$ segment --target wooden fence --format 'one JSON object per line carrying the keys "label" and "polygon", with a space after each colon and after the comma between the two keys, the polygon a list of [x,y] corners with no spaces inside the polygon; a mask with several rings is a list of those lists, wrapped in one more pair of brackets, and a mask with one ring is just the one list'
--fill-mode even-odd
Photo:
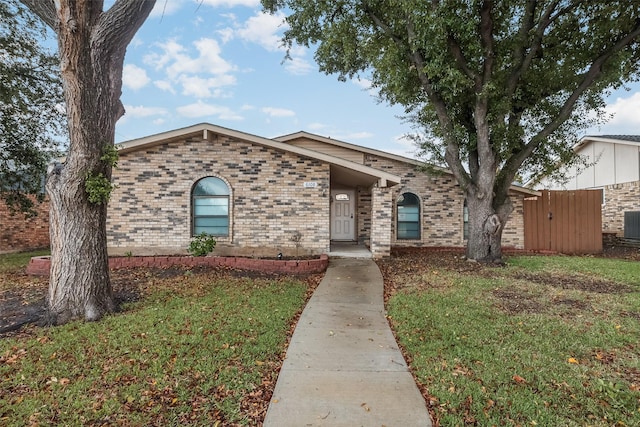
{"label": "wooden fence", "polygon": [[540,197],[526,198],[524,202],[524,225],[525,249],[536,251],[543,250],[571,254],[597,253],[602,252],[602,218],[601,214],[602,190],[551,191],[543,190]]}

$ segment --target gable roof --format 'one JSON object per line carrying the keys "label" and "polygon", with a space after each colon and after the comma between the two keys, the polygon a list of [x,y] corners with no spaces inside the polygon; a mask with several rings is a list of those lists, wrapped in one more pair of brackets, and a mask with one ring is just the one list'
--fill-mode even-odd
{"label": "gable roof", "polygon": [[172,141],[180,140],[192,135],[202,135],[203,139],[209,141],[212,134],[217,134],[246,141],[269,148],[287,152],[329,163],[332,167],[355,179],[361,179],[368,177],[377,181],[379,186],[383,187],[392,186],[400,183],[401,177],[393,174],[341,158],[278,141],[227,128],[206,123],[201,123],[195,125],[119,143],[115,145],[120,153],[126,153],[163,144]]}
{"label": "gable roof", "polygon": [[[424,167],[425,162],[418,160],[358,145],[318,135],[303,131],[300,131],[295,133],[289,134],[274,138],[274,140],[285,142],[292,141],[302,138],[306,138],[326,144],[342,148],[358,151],[362,153],[369,154],[413,165],[417,167]],[[539,196],[540,192],[531,189],[516,185],[511,185],[510,190],[529,195],[535,195]],[[439,172],[454,175],[449,169],[433,165],[429,166]]]}
{"label": "gable roof", "polygon": [[601,142],[617,144],[626,145],[640,146],[640,135],[603,135],[601,136],[584,136],[573,148],[574,152],[575,151],[593,142]]}

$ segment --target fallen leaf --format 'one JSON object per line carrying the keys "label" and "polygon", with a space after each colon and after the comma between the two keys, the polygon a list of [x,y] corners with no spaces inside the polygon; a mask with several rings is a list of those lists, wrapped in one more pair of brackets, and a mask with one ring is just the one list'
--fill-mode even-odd
{"label": "fallen leaf", "polygon": [[567,359],[568,363],[573,364],[579,364],[579,361],[575,358],[571,357]]}
{"label": "fallen leaf", "polygon": [[516,374],[512,377],[515,382],[520,384],[525,383],[526,383],[526,379]]}
{"label": "fallen leaf", "polygon": [[370,409],[367,405],[366,403],[362,403],[361,406],[365,411],[369,412],[370,410]]}
{"label": "fallen leaf", "polygon": [[264,364],[264,362],[262,361],[256,360],[255,363],[257,366],[263,366]]}

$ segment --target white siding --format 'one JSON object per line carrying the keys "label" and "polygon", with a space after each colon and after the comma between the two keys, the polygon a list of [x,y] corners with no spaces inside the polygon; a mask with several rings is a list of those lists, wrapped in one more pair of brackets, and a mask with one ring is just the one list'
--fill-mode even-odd
{"label": "white siding", "polygon": [[631,182],[640,180],[640,150],[638,147],[625,145],[615,145],[615,182],[606,184]]}

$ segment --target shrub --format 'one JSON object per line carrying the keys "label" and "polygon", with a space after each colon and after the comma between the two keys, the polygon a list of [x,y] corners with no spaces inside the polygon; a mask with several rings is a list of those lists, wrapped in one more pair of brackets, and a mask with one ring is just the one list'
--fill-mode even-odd
{"label": "shrub", "polygon": [[189,246],[188,251],[191,255],[196,256],[205,256],[211,252],[212,252],[216,245],[216,241],[214,237],[210,235],[203,231],[202,233],[194,237]]}

